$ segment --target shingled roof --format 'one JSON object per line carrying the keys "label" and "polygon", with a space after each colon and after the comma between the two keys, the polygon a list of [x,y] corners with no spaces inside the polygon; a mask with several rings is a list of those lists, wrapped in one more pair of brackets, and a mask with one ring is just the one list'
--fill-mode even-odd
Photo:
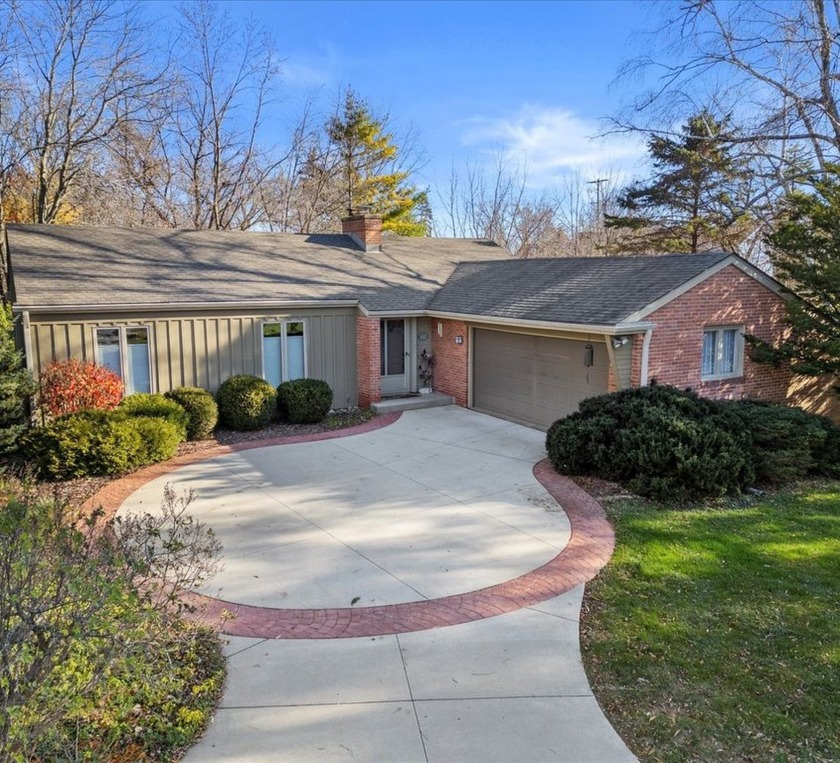
{"label": "shingled roof", "polygon": [[255,232],[101,228],[78,226],[8,226],[17,308],[46,307],[159,305],[264,301],[358,300],[369,311],[422,311],[459,263],[472,261],[510,259],[509,253],[491,241],[463,239],[384,237],[380,252],[362,252],[346,234],[313,235]]}
{"label": "shingled roof", "polygon": [[616,325],[731,256],[723,252],[691,255],[632,256],[572,258],[548,258],[464,263],[459,265],[447,282],[431,301],[429,309],[436,312],[586,325]]}

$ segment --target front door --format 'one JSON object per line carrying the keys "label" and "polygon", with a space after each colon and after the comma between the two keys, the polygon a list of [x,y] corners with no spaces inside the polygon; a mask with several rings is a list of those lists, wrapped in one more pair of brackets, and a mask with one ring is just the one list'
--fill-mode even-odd
{"label": "front door", "polygon": [[381,368],[381,395],[390,396],[404,394],[409,391],[408,362],[409,350],[405,319],[382,319],[380,326]]}

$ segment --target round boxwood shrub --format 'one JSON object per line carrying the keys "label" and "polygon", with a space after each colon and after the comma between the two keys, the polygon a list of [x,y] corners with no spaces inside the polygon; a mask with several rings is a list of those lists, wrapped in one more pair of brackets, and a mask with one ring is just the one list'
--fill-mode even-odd
{"label": "round boxwood shrub", "polygon": [[155,463],[166,460],[174,456],[180,443],[183,442],[183,429],[177,424],[165,418],[146,416],[131,416],[126,423],[135,429],[142,441],[142,449],[134,468]]}
{"label": "round boxwood shrub", "polygon": [[181,441],[186,439],[190,419],[186,410],[177,402],[168,398],[161,394],[135,393],[123,399],[118,408],[130,416],[137,416],[157,418],[165,420],[173,424],[179,432]]}
{"label": "round boxwood shrub", "polygon": [[331,388],[327,382],[323,380],[310,378],[303,378],[282,383],[278,388],[277,404],[279,413],[281,418],[293,424],[318,423],[324,420],[332,405],[333,393]]}
{"label": "round boxwood shrub", "polygon": [[180,405],[188,414],[187,435],[188,440],[200,440],[209,437],[218,422],[219,412],[216,402],[211,393],[203,389],[195,387],[180,387],[167,392],[164,396]]}
{"label": "round boxwood shrub", "polygon": [[220,420],[224,426],[236,430],[254,430],[268,425],[275,415],[277,391],[271,384],[261,378],[250,375],[235,375],[226,380],[220,387],[217,393],[217,399]]}

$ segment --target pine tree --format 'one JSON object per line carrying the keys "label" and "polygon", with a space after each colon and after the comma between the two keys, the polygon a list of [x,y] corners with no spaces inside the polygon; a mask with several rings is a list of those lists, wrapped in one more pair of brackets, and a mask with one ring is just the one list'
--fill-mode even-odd
{"label": "pine tree", "polygon": [[27,427],[26,415],[28,399],[34,391],[34,385],[30,374],[23,366],[23,357],[15,345],[13,320],[10,306],[4,304],[0,309],[0,454],[9,454],[16,450],[18,440]]}
{"label": "pine tree", "polygon": [[791,329],[789,338],[778,348],[751,337],[754,359],[772,362],[789,361],[794,372],[813,376],[827,374],[840,375],[840,168],[832,168],[832,175],[814,180],[814,193],[796,192],[787,198],[785,212],[775,229],[766,239],[767,249],[777,278],[800,299],[790,299],[787,304],[787,316]]}
{"label": "pine tree", "polygon": [[386,132],[386,119],[377,119],[366,104],[349,88],[339,111],[328,122],[326,128],[327,137],[336,161],[335,175],[341,185],[341,196],[347,210],[364,205],[383,215],[383,230],[390,230],[401,235],[418,236],[428,235],[430,213],[426,194],[407,183],[409,173],[398,168],[399,149],[392,134]]}
{"label": "pine tree", "polygon": [[623,251],[629,250],[656,253],[695,253],[706,250],[735,251],[745,232],[746,214],[739,204],[737,187],[745,175],[726,143],[725,123],[704,111],[689,119],[683,127],[679,140],[657,136],[650,137],[648,149],[654,171],[649,181],[632,183],[619,197],[618,205],[626,214],[605,216],[606,227],[628,230],[632,234],[623,238],[617,246]]}

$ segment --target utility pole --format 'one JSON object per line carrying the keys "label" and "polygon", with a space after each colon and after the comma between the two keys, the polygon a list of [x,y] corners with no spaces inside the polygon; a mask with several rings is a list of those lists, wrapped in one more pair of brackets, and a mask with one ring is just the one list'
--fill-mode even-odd
{"label": "utility pole", "polygon": [[596,224],[598,228],[602,227],[603,221],[603,216],[601,206],[601,188],[602,184],[609,182],[609,178],[598,178],[592,181],[587,181],[587,184],[594,184],[596,187]]}

